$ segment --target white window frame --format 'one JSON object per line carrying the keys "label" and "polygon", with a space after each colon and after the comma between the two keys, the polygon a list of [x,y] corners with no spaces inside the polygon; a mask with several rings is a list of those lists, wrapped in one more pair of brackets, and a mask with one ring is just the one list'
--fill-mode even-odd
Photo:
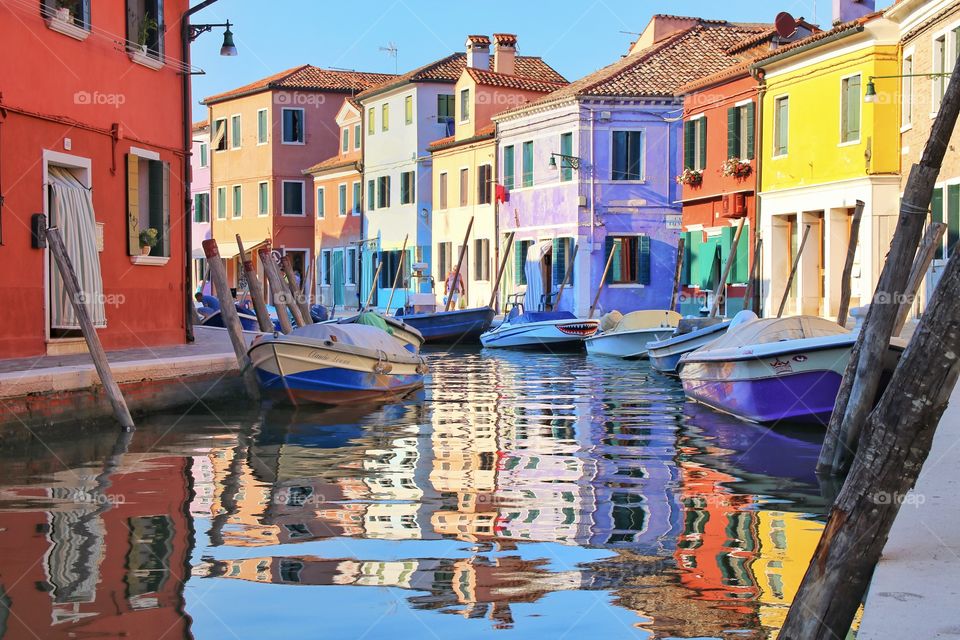
{"label": "white window frame", "polygon": [[[227,207],[227,186],[219,186],[216,188],[217,200],[216,204],[217,208],[214,216],[216,220],[227,220],[229,217]],[[223,217],[220,216],[220,202],[223,202]]]}
{"label": "white window frame", "polygon": [[345,126],[341,127],[340,140],[340,151],[341,155],[348,153],[350,150],[350,136],[351,126]]}
{"label": "white window frame", "polygon": [[449,208],[449,173],[446,171],[441,171],[438,176],[437,207],[440,210],[445,210]]}
{"label": "white window frame", "polygon": [[[707,139],[703,132],[703,127],[700,125],[701,121],[706,122],[706,114],[702,113],[688,119],[694,124],[693,130],[694,134],[694,156],[692,166],[693,170],[698,171],[703,171],[706,166],[698,166],[700,162],[701,156],[706,154],[701,154],[701,142],[706,152]],[[641,161],[642,170],[641,175],[645,177],[645,163]],[[646,140],[644,139],[641,152],[645,152]],[[613,148],[611,139],[611,155]],[[611,179],[612,177],[612,164],[611,166]]]}
{"label": "white window frame", "polygon": [[[228,147],[230,150],[241,149],[242,147],[242,114],[236,113],[238,114],[231,114],[229,119],[230,123],[230,132],[229,130],[230,138]],[[234,135],[239,136],[236,146],[234,143]]]}
{"label": "white window frame", "polygon": [[381,105],[380,122],[380,127],[382,132],[386,132],[389,131],[390,121],[390,106],[389,102],[386,102]]}
{"label": "white window frame", "polygon": [[[229,118],[221,117],[213,119],[211,129],[211,148],[214,153],[222,153],[230,149],[229,130]],[[217,137],[217,123],[222,121],[224,124],[224,142],[226,143],[223,149],[220,149],[213,145]]]}
{"label": "white window frame", "polygon": [[[297,107],[283,107],[281,114],[281,144],[297,146],[304,146],[306,138],[305,109]],[[303,139],[302,141],[289,141],[285,140],[285,118],[284,113],[287,111],[301,111],[301,131]]]}
{"label": "white window frame", "polygon": [[[905,132],[911,129],[913,125],[914,113],[914,99],[915,87],[914,78],[905,76],[901,80],[900,92],[901,108],[901,133]],[[901,74],[915,73],[916,63],[915,46],[904,50],[902,59]],[[910,67],[909,73],[906,68],[906,63],[909,59]]]}
{"label": "white window frame", "polygon": [[[356,217],[361,215],[362,202],[363,196],[363,186],[362,181],[356,180],[351,183],[351,197],[353,198],[352,207],[350,210],[352,216]],[[359,188],[359,198],[356,197]]]}
{"label": "white window frame", "polygon": [[[238,219],[242,218],[242,198],[243,200],[242,184],[232,184],[230,191],[230,219]],[[239,214],[236,210],[237,196],[239,192],[240,206],[241,204]]]}
{"label": "white window frame", "polygon": [[344,252],[344,280],[345,284],[355,286],[357,283],[357,266],[356,262],[357,256],[357,247],[347,247]]}
{"label": "white window frame", "polygon": [[[646,184],[646,174],[647,144],[648,140],[647,129],[643,127],[636,128],[624,127],[609,130],[608,147],[610,151],[609,170],[609,179],[612,184]],[[617,132],[640,132],[641,138],[640,179],[613,180],[614,164],[613,150],[614,140],[614,134]]]}
{"label": "white window frame", "polygon": [[[270,189],[268,181],[260,181],[258,184],[257,197],[258,195],[258,217],[267,217],[270,213]],[[262,201],[261,198],[261,192],[263,187],[266,187],[267,200],[266,201],[266,210],[261,210]]]}
{"label": "white window frame", "polygon": [[354,144],[353,149],[358,151],[361,147],[362,135],[362,122],[360,123],[354,123],[353,128]]}
{"label": "white window frame", "polygon": [[325,219],[326,214],[325,209],[325,186],[320,186],[316,188],[316,193],[315,214],[317,219]]}
{"label": "white window frame", "polygon": [[[281,216],[286,217],[304,217],[306,214],[305,181],[301,180],[282,180],[281,191]],[[299,184],[301,189],[301,199],[302,209],[299,214],[293,213],[286,213],[286,190],[285,186],[289,183],[294,184]]]}
{"label": "white window frame", "polygon": [[349,213],[349,200],[348,183],[344,182],[342,183],[338,183],[337,189],[338,195],[338,210],[337,208],[338,217],[345,218]]}
{"label": "white window frame", "polygon": [[[416,119],[415,113],[414,98],[413,94],[409,94],[404,97],[404,109],[405,125],[413,125]],[[410,106],[410,117],[408,121],[407,117],[407,106],[408,102]]]}
{"label": "white window frame", "polygon": [[209,163],[208,152],[209,154],[209,143],[200,141],[198,141],[199,146],[199,150],[198,154],[199,158],[199,168],[207,168]]}
{"label": "white window frame", "polygon": [[[862,73],[859,72],[840,77],[840,82],[839,129],[838,133],[839,141],[838,147],[852,146],[860,144],[862,139],[863,121],[863,107],[862,92],[864,88]],[[860,90],[857,95],[861,99],[856,100],[857,107],[859,111],[859,133],[856,139],[845,141],[843,140],[844,96],[844,82],[857,77],[860,79]]]}
{"label": "white window frame", "polygon": [[[470,112],[470,88],[463,88],[458,92],[457,101],[458,99],[457,108],[460,113],[459,122],[462,123],[469,123],[471,115]],[[464,109],[465,104],[467,108]]]}
{"label": "white window frame", "polygon": [[[269,144],[270,134],[270,122],[268,108],[263,108],[257,110],[257,146],[261,146]],[[260,133],[261,114],[265,114],[264,121],[265,125],[264,130],[264,138],[261,140]]]}
{"label": "white window frame", "polygon": [[327,267],[328,263],[332,266],[332,250],[328,249],[322,249],[320,257],[320,269],[321,281],[320,279],[321,286],[332,286],[332,275]]}
{"label": "white window frame", "polygon": [[[789,133],[790,105],[791,99],[790,94],[785,93],[773,97],[773,128],[771,156],[772,159],[786,158],[789,153],[789,146],[790,138]],[[787,118],[786,129],[787,133],[786,150],[782,155],[777,153],[778,142],[777,135],[779,129],[778,124],[779,110],[778,106],[779,100],[787,100]]]}

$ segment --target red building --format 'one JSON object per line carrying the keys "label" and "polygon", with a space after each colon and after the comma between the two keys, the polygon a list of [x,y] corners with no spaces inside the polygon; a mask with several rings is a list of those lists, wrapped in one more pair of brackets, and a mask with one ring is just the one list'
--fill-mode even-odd
{"label": "red building", "polygon": [[22,0],[0,3],[0,266],[0,283],[4,309],[0,332],[0,358],[72,352],[86,349],[49,250],[39,247],[31,232],[35,214],[42,214],[62,232],[106,349],[176,344],[185,342],[185,250],[183,177],[189,169],[184,148],[181,19],[188,0],[129,0],[95,3],[90,0]]}
{"label": "red building", "polygon": [[709,307],[729,254],[739,219],[746,218],[725,293],[728,302],[720,307],[721,314],[731,316],[743,308],[756,239],[757,186],[759,170],[759,137],[758,82],[750,75],[750,63],[777,47],[805,37],[817,28],[799,19],[793,34],[787,37],[781,36],[773,29],[744,40],[726,52],[740,59],[739,64],[687,84],[678,91],[684,95],[684,173],[676,178],[682,183],[682,220],[685,251],[682,276],[683,294],[680,311],[684,314],[696,314],[704,307]]}

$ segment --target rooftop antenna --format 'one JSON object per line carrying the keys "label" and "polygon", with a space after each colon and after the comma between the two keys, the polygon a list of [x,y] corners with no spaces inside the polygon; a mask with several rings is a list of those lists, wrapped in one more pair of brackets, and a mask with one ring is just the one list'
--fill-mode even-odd
{"label": "rooftop antenna", "polygon": [[387,46],[383,46],[379,47],[379,50],[385,52],[390,56],[394,58],[395,66],[395,74],[399,73],[398,72],[398,49],[395,43],[392,40]]}

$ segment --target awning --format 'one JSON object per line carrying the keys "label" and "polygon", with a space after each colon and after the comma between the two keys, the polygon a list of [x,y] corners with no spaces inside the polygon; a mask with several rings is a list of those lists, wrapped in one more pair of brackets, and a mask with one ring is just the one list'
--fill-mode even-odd
{"label": "awning", "polygon": [[[240,253],[240,249],[238,244],[234,242],[217,242],[220,256],[225,259],[232,259],[237,257]],[[193,250],[192,255],[193,259],[205,259],[204,249],[200,247]],[[249,253],[258,249],[268,241],[264,240],[251,246],[244,245],[244,249]]]}

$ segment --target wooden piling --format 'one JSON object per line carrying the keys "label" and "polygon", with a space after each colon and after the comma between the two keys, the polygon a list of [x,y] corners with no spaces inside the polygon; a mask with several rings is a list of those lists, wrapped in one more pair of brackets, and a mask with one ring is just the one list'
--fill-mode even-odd
{"label": "wooden piling", "polygon": [[611,267],[614,255],[615,255],[617,247],[617,242],[615,241],[612,247],[609,255],[598,287],[589,311],[588,319],[592,319],[594,315],[601,294],[606,282],[607,276]]}
{"label": "wooden piling", "polygon": [[739,221],[730,249],[730,251],[724,266],[721,277],[714,292],[713,300],[709,314],[709,317],[716,317],[719,310],[720,300],[726,298],[726,285],[728,277],[736,258],[736,254],[739,243],[746,219],[745,215]]}
{"label": "wooden piling", "polygon": [[841,295],[837,321],[840,326],[845,327],[847,320],[851,295],[853,265],[859,238],[859,231],[865,203],[857,199],[851,222],[847,252],[841,278]]}
{"label": "wooden piling", "polygon": [[313,323],[310,313],[309,306],[306,301],[302,284],[305,280],[305,276],[301,276],[301,284],[298,286],[289,256],[283,255],[280,262],[283,274],[286,278],[286,285],[293,298],[292,308],[299,312],[299,316],[295,313],[298,324],[302,326]]}
{"label": "wooden piling", "polygon": [[749,277],[747,286],[744,296],[744,309],[757,311],[754,307],[754,298],[756,298],[757,281],[759,277],[758,273],[760,262],[762,247],[762,238],[757,237],[749,271]]}
{"label": "wooden piling", "polygon": [[96,370],[112,408],[115,417],[125,431],[133,430],[135,425],[118,384],[114,380],[107,357],[87,309],[84,294],[81,290],[79,281],[68,254],[58,227],[50,227],[45,231],[49,249],[55,260],[65,288],[74,310]]}
{"label": "wooden piling", "polygon": [[798,250],[793,262],[792,266],[777,313],[777,318],[781,317],[786,305],[792,285],[796,275],[801,257],[804,249],[811,229],[811,225],[806,224]]}
{"label": "wooden piling", "polygon": [[513,247],[513,240],[516,232],[510,231],[506,238],[506,248],[503,253],[497,272],[494,284],[492,288],[491,296],[488,308],[494,308],[502,279],[508,259]]}
{"label": "wooden piling", "polygon": [[554,305],[554,309],[558,309],[565,289],[572,275],[575,264],[575,260],[579,249],[579,244],[575,244],[573,250],[572,254],[567,264],[564,277],[559,289]]}
{"label": "wooden piling", "polygon": [[264,272],[273,294],[273,300],[277,313],[279,323],[284,334],[288,334],[292,332],[292,325],[289,318],[287,310],[287,294],[280,277],[272,252],[268,247],[259,249],[258,253]]}
{"label": "wooden piling", "polygon": [[676,310],[681,286],[680,279],[681,281],[683,266],[683,260],[685,248],[685,239],[681,236],[678,242],[677,253],[674,278],[669,307],[670,310]]}
{"label": "wooden piling", "polygon": [[401,252],[399,264],[392,283],[391,291],[386,307],[385,312],[389,315],[391,305],[403,268],[404,260],[409,237],[406,233]]}
{"label": "wooden piling", "polygon": [[233,297],[228,284],[225,266],[220,256],[216,240],[208,239],[201,242],[207,260],[210,265],[210,272],[216,295],[220,303],[221,316],[235,352],[248,395],[255,400],[259,400],[259,389],[251,362],[247,353],[247,347]]}
{"label": "wooden piling", "polygon": [[[460,274],[463,260],[467,249],[467,245],[474,221],[473,215],[470,220],[464,237],[463,244],[461,245],[458,259],[454,274],[454,278],[453,282],[456,289],[460,289],[457,286],[460,280]],[[454,291],[449,291],[447,294],[447,300],[445,306],[444,311],[449,311],[453,301],[454,295]]]}
{"label": "wooden piling", "polygon": [[934,257],[938,246],[941,242],[948,225],[944,223],[934,222],[929,225],[921,243],[914,261],[892,333],[893,336],[899,336],[902,332],[914,303],[921,284]]}
{"label": "wooden piling", "polygon": [[240,234],[236,234],[236,238],[241,257],[243,267],[258,323],[259,327],[262,332],[272,332],[274,328],[265,303],[263,288],[255,269],[244,248]]}

